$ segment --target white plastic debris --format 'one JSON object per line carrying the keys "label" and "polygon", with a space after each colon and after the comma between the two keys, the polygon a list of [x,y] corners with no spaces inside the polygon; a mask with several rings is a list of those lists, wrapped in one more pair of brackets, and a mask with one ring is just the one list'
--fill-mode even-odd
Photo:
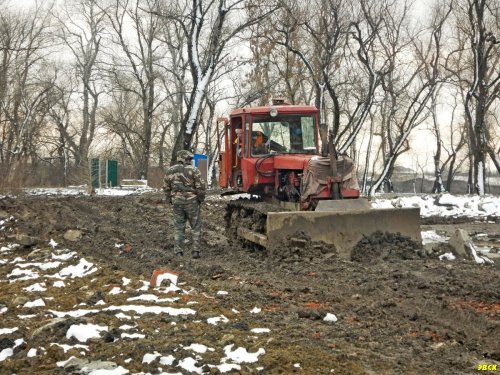
{"label": "white plastic debris", "polygon": [[446,253],[445,253],[439,256],[439,259],[442,260],[455,260],[456,258],[453,253],[449,252],[448,252]]}
{"label": "white plastic debris", "polygon": [[327,322],[335,322],[339,319],[335,315],[331,313],[327,313],[323,320]]}

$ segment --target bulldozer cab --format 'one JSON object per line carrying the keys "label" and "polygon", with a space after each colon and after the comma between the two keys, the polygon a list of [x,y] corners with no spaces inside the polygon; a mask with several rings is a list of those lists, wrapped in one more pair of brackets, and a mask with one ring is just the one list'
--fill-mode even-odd
{"label": "bulldozer cab", "polygon": [[[219,178],[220,186],[224,188],[229,187],[249,193],[250,186],[270,184],[273,180],[259,174],[255,165],[256,161],[280,154],[295,154],[314,155],[318,154],[319,141],[318,118],[318,110],[312,106],[297,106],[285,104],[269,106],[235,109],[228,118],[222,118],[217,121],[223,124],[221,138],[221,152],[219,158]],[[267,160],[262,167],[273,169]]]}

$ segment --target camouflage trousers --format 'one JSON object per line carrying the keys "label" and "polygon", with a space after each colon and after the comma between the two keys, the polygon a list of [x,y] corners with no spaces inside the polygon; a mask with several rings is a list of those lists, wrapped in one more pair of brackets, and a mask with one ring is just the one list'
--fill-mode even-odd
{"label": "camouflage trousers", "polygon": [[195,199],[188,201],[178,201],[173,203],[173,223],[175,230],[175,239],[174,248],[175,254],[184,253],[186,223],[189,222],[192,232],[192,252],[199,252],[200,250],[199,246],[201,230],[200,203]]}

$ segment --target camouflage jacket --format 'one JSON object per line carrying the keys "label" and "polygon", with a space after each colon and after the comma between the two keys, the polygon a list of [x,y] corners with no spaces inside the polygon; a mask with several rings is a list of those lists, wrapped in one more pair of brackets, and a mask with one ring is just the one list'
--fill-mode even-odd
{"label": "camouflage jacket", "polygon": [[166,172],[166,175],[164,181],[163,189],[167,196],[167,197],[171,197],[173,202],[188,201],[199,198],[203,201],[205,194],[205,183],[198,168],[186,164],[180,163],[170,167]]}

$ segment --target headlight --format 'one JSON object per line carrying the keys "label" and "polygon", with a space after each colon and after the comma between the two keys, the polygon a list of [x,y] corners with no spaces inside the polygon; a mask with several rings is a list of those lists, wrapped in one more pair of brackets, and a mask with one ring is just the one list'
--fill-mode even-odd
{"label": "headlight", "polygon": [[270,116],[272,117],[276,117],[278,115],[278,111],[277,108],[273,107],[271,107],[270,112]]}

